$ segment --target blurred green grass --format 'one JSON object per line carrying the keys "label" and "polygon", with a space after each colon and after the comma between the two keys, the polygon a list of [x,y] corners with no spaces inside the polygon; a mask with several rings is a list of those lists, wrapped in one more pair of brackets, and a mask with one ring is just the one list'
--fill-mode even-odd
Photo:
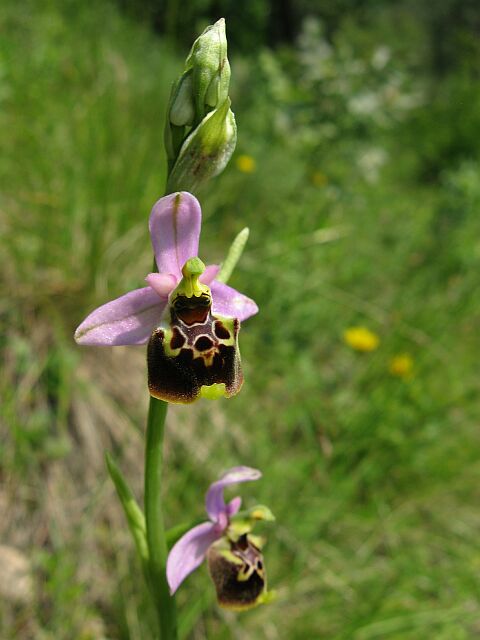
{"label": "blurred green grass", "polygon": [[[191,577],[178,597],[187,614],[183,637],[204,638],[466,639],[479,635],[479,512],[478,287],[480,186],[474,136],[479,137],[475,110],[467,110],[458,136],[458,101],[447,111],[453,95],[478,98],[480,94],[461,74],[446,79],[435,103],[428,88],[429,79],[418,75],[419,59],[396,59],[395,48],[417,47],[422,38],[406,19],[396,36],[383,15],[381,25],[345,26],[326,55],[319,25],[309,24],[297,51],[260,51],[250,60],[232,57],[232,96],[239,128],[239,150],[227,170],[201,195],[204,217],[201,252],[211,262],[220,261],[235,233],[248,224],[252,238],[231,283],[257,300],[262,312],[242,327],[241,344],[247,383],[236,400],[173,409],[168,420],[166,508],[171,524],[189,514],[201,515],[204,489],[223,468],[241,463],[262,468],[264,480],[241,491],[248,503],[267,503],[278,517],[266,549],[270,586],[279,592],[276,603],[239,616],[217,610],[205,569]],[[145,399],[143,349],[79,349],[70,336],[91,308],[142,283],[151,261],[146,221],[152,204],[162,193],[165,171],[162,144],[163,112],[171,80],[182,66],[179,57],[145,28],[122,17],[112,4],[47,1],[16,3],[9,0],[0,6],[0,267],[0,348],[2,352],[0,458],[1,549],[22,552],[34,578],[23,590],[0,601],[0,636],[7,638],[63,639],[150,638],[153,618],[130,540],[103,466],[102,449],[111,449],[140,497]],[[345,328],[361,325],[380,335],[380,348],[370,353],[356,353],[342,341]],[[413,376],[408,381],[389,374],[390,358],[407,351],[414,360]],[[255,171],[243,174],[235,163],[242,152],[255,158]]]}

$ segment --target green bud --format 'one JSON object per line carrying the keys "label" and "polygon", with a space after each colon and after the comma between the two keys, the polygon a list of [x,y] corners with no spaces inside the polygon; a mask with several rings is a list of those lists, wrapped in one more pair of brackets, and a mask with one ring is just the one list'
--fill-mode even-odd
{"label": "green bud", "polygon": [[186,62],[185,69],[192,69],[193,79],[193,97],[195,105],[195,120],[198,124],[211,108],[216,108],[222,104],[228,96],[228,92],[230,77],[230,68],[227,57],[227,42],[225,28],[225,20],[222,18],[213,25],[207,27],[194,43]]}
{"label": "green bud", "polygon": [[110,454],[106,451],[105,458],[108,471],[117,491],[118,496],[123,507],[127,522],[145,571],[147,574],[148,556],[148,546],[146,538],[146,530],[145,517],[136,500],[128,484],[119,468]]}
{"label": "green bud", "polygon": [[207,114],[200,124],[193,130],[182,145],[176,161],[171,170],[167,184],[167,193],[184,190],[194,193],[204,182],[219,174],[226,166],[235,148],[237,133],[234,115],[230,108],[230,101],[228,97],[219,108]]}
{"label": "green bud", "polygon": [[[225,20],[222,18],[208,28],[196,39],[186,60],[183,72],[172,88],[167,114],[165,133],[165,146],[167,154],[169,175],[176,168],[177,175],[169,179],[167,186],[169,191],[172,184],[177,184],[179,188],[193,190],[193,185],[198,185],[207,179],[221,172],[227,163],[233,151],[236,140],[236,129],[233,113],[229,111],[230,103],[228,96],[230,77],[230,67],[227,56],[227,42],[225,30]],[[192,163],[200,168],[201,179],[179,182]],[[210,160],[205,158],[205,148],[213,158],[214,165],[207,171],[204,165]],[[193,154],[198,152],[202,156],[194,159]],[[185,165],[185,153],[189,158],[189,162]],[[180,157],[183,153],[184,157],[180,163]]]}
{"label": "green bud", "polygon": [[176,126],[188,126],[192,125],[195,117],[195,110],[192,92],[193,85],[192,72],[191,70],[182,75],[177,85],[174,86],[171,99],[169,115],[170,123]]}

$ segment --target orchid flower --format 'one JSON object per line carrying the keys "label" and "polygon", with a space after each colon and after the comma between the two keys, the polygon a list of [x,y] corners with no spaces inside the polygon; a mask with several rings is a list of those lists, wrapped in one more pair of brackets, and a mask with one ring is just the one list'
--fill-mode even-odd
{"label": "orchid flower", "polygon": [[[238,466],[230,469],[211,485],[206,494],[206,510],[210,520],[194,527],[180,538],[170,551],[167,562],[167,579],[172,596],[189,574],[193,572],[207,557],[210,573],[216,588],[219,605],[232,609],[243,610],[259,604],[266,593],[266,578],[260,546],[260,540],[250,534],[251,526],[244,522],[238,526],[231,520],[239,511],[241,504],[241,497],[236,497],[226,504],[223,495],[224,488],[232,484],[256,480],[261,477],[261,471],[245,466]],[[249,520],[274,519],[271,513],[266,507],[258,506],[249,512]]]}
{"label": "orchid flower", "polygon": [[219,269],[217,265],[204,266],[203,262],[197,257],[201,224],[201,208],[196,198],[188,192],[180,192],[161,198],[153,207],[149,221],[149,227],[158,273],[151,273],[145,278],[148,286],[134,290],[96,309],[80,324],[75,333],[75,340],[82,345],[108,346],[149,344],[148,355],[150,393],[160,399],[172,402],[191,402],[201,396],[215,398],[223,395],[228,397],[238,392],[243,381],[237,339],[240,322],[257,313],[258,308],[254,301],[216,279]]}

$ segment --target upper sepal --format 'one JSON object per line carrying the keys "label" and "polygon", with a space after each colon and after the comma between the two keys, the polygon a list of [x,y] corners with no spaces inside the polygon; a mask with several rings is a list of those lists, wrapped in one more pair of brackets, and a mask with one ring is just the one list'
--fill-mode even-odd
{"label": "upper sepal", "polygon": [[262,475],[259,470],[246,466],[238,466],[230,469],[226,472],[215,482],[211,484],[206,495],[206,501],[205,505],[207,513],[212,520],[217,520],[221,514],[226,512],[229,517],[235,516],[238,512],[242,503],[239,498],[235,498],[227,505],[224,498],[224,491],[226,487],[235,484],[254,481],[258,480]]}
{"label": "upper sepal", "polygon": [[157,201],[153,207],[149,221],[149,227],[152,244],[159,273],[172,274],[179,279],[185,262],[190,258],[198,255],[198,249],[201,224],[201,210],[199,202],[192,194],[185,191],[181,191],[164,197]]}

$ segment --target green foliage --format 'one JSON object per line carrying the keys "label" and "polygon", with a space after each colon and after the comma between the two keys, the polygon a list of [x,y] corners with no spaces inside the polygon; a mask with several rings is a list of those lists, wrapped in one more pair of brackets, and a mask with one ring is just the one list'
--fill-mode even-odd
{"label": "green foliage", "polygon": [[[238,398],[171,410],[168,421],[166,514],[173,538],[179,521],[203,517],[203,491],[222,469],[241,462],[263,470],[244,507],[267,503],[276,515],[265,551],[270,586],[278,591],[278,601],[238,617],[217,610],[206,572],[198,571],[179,591],[183,637],[192,639],[246,637],[419,640],[424,637],[469,639],[479,635],[478,541],[478,366],[480,306],[476,295],[479,263],[478,96],[475,61],[447,70],[440,85],[432,74],[429,32],[413,11],[401,19],[395,6],[365,25],[349,16],[339,21],[333,38],[319,21],[308,21],[297,47],[234,60],[231,98],[239,126],[239,148],[227,170],[200,195],[205,215],[201,259],[221,263],[233,238],[247,225],[250,239],[229,283],[256,299],[262,312],[244,324],[240,337],[246,382]],[[161,132],[171,79],[181,71],[182,62],[148,30],[122,17],[110,3],[9,2],[0,7],[0,140],[0,350],[2,362],[0,424],[0,504],[7,514],[2,525],[2,545],[22,549],[31,562],[35,588],[19,603],[0,596],[0,636],[6,638],[147,640],[154,620],[133,546],[103,464],[103,449],[111,450],[136,496],[140,498],[146,389],[143,349],[78,349],[70,336],[84,315],[98,304],[141,284],[151,264],[146,220],[152,204],[162,194],[165,172]],[[342,340],[345,328],[364,325],[381,337],[377,351],[356,353]],[[404,352],[414,359],[410,378],[391,375],[390,359]]]}
{"label": "green foliage", "polygon": [[423,106],[415,112],[405,128],[406,139],[414,150],[419,173],[423,179],[437,179],[440,172],[467,159],[478,157],[479,149],[477,134],[480,126],[480,90],[476,79],[480,66],[475,72],[463,71],[449,76],[440,83],[431,88]]}

